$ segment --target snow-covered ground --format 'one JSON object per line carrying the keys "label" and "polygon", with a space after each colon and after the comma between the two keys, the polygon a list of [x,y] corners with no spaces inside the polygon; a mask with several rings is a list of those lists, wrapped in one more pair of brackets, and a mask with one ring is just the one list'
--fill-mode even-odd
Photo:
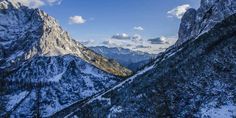
{"label": "snow-covered ground", "polygon": [[59,74],[50,79],[49,81],[54,82],[59,82],[65,72],[63,72]]}
{"label": "snow-covered ground", "polygon": [[7,111],[9,111],[23,99],[25,98],[25,96],[30,92],[26,91],[22,91],[22,92],[17,93],[13,95],[8,95],[9,97],[8,96],[9,100],[6,107]]}
{"label": "snow-covered ground", "polygon": [[107,118],[112,118],[113,116],[112,117],[113,114],[122,112],[123,110],[121,106],[113,106],[110,110],[110,114],[108,114]]}
{"label": "snow-covered ground", "polygon": [[16,52],[16,53],[11,55],[8,59],[9,61],[14,60],[18,57],[24,54],[24,52],[23,51],[20,51]]}
{"label": "snow-covered ground", "polygon": [[229,103],[229,104],[221,106],[217,108],[217,107],[202,108],[201,111],[202,117],[218,118],[231,118],[236,117],[236,105],[235,105],[231,103]]}

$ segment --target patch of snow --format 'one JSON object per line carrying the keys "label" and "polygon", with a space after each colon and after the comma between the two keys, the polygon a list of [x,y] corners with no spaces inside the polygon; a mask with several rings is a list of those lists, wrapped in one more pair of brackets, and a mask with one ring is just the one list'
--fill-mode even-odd
{"label": "patch of snow", "polygon": [[190,23],[186,23],[187,30],[188,29],[190,29],[191,24]]}
{"label": "patch of snow", "polygon": [[93,80],[92,82],[90,78],[91,77],[86,77],[83,79],[87,87],[91,87],[94,88]]}
{"label": "patch of snow", "polygon": [[90,77],[86,76],[83,78],[83,79],[85,83],[87,90],[82,90],[80,94],[82,95],[80,96],[86,97],[94,95],[96,92],[97,94],[97,90],[95,90],[94,84]]}
{"label": "patch of snow", "polygon": [[205,108],[201,109],[202,118],[203,117],[218,118],[231,118],[236,117],[236,105],[231,104],[227,104],[227,105],[222,106],[219,108],[209,107],[211,108]]}
{"label": "patch of snow", "polygon": [[[0,69],[4,69],[9,66],[10,66],[9,63],[5,65],[0,65]],[[0,61],[1,61],[1,60],[0,59]]]}
{"label": "patch of snow", "polygon": [[101,101],[107,101],[107,104],[111,105],[111,99],[109,98],[105,98],[101,96],[102,97],[98,97],[98,100]]}
{"label": "patch of snow", "polygon": [[44,114],[42,115],[47,117],[52,114],[55,113],[60,110],[66,107],[66,106],[61,105],[58,100],[59,99],[55,99],[52,105],[48,105],[44,111],[46,112],[42,113]]}
{"label": "patch of snow", "polygon": [[61,73],[55,76],[48,81],[52,82],[59,82],[62,77],[64,73],[64,72]]}
{"label": "patch of snow", "polygon": [[121,106],[114,106],[109,110],[113,113],[119,113],[123,111]]}
{"label": "patch of snow", "polygon": [[99,72],[97,70],[93,70],[94,68],[92,66],[88,65],[86,65],[86,67],[83,71],[83,73],[93,75],[95,77],[97,77],[102,78],[104,74],[97,73]]}
{"label": "patch of snow", "polygon": [[171,57],[177,53],[178,52],[174,52],[168,55],[167,54],[167,58]]}
{"label": "patch of snow", "polygon": [[88,90],[84,90],[80,92],[81,97],[88,97],[93,95],[98,92],[93,88],[95,87],[92,88]]}
{"label": "patch of snow", "polygon": [[[50,104],[51,105],[48,105],[42,106],[43,110],[42,109],[42,114],[40,114],[44,117],[49,117],[53,114],[54,114],[59,111],[71,105],[70,103],[62,104],[59,102],[59,98],[58,97],[54,97],[51,99],[49,100],[52,100]],[[48,99],[46,94],[49,92],[45,89],[40,90],[42,91],[42,96],[43,96],[47,99]],[[55,95],[56,95],[56,93],[52,93]]]}
{"label": "patch of snow", "polygon": [[143,97],[143,94],[140,94],[135,97],[138,99],[139,99]]}
{"label": "patch of snow", "polygon": [[120,106],[113,106],[110,110],[110,112],[107,117],[110,118],[115,117],[115,115],[114,117],[115,113],[119,113],[123,111],[122,107]]}
{"label": "patch of snow", "polygon": [[[18,115],[19,113],[23,115],[30,115],[28,114],[32,112],[32,109],[34,109],[35,104],[37,97],[36,98],[37,94],[36,96],[36,90],[32,90],[30,94],[20,105],[13,113],[12,115]],[[16,117],[18,116],[13,116]],[[18,117],[20,117],[19,115]]]}
{"label": "patch of snow", "polygon": [[17,59],[16,58],[23,55],[25,53],[23,51],[19,51],[17,52],[14,54],[13,54],[9,57],[8,58],[9,62],[11,60]]}
{"label": "patch of snow", "polygon": [[10,41],[2,42],[0,42],[0,44],[4,46],[7,45],[11,44],[13,41],[11,39]]}
{"label": "patch of snow", "polygon": [[212,88],[212,92],[216,92],[217,93],[219,91],[224,91],[227,85],[223,83],[218,80],[214,80],[216,81],[213,81],[213,85],[216,86]]}
{"label": "patch of snow", "polygon": [[17,94],[10,96],[9,97],[9,101],[8,101],[6,109],[9,111],[17,104],[23,99],[24,99],[29,92],[28,91],[25,91],[21,92]]}
{"label": "patch of snow", "polygon": [[[177,51],[173,51],[173,50],[167,53],[166,54],[164,57],[165,58],[162,58],[160,62],[161,62],[173,56],[177,53],[181,51],[182,50],[184,49],[182,48],[178,49]],[[160,60],[156,60],[155,63],[156,63]]]}
{"label": "patch of snow", "polygon": [[73,118],[80,118],[76,115],[75,115],[73,116],[71,117]]}

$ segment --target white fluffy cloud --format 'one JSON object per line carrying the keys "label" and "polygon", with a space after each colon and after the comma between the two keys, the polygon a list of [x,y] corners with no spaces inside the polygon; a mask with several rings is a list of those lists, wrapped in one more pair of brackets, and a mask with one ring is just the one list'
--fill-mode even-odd
{"label": "white fluffy cloud", "polygon": [[132,29],[139,31],[143,31],[144,29],[144,28],[140,26],[137,26]]}
{"label": "white fluffy cloud", "polygon": [[186,11],[190,8],[190,5],[188,4],[184,4],[180,6],[178,6],[175,8],[167,12],[168,16],[171,17],[178,17],[176,18],[181,19]]}
{"label": "white fluffy cloud", "polygon": [[168,44],[169,42],[168,43],[168,38],[163,36],[160,37],[152,39],[147,40],[152,44]]}
{"label": "white fluffy cloud", "polygon": [[12,0],[10,1],[18,2],[24,5],[32,8],[36,8],[46,5],[58,5],[63,1],[61,0]]}
{"label": "white fluffy cloud", "polygon": [[83,24],[87,21],[81,16],[73,16],[69,18],[69,24]]}
{"label": "white fluffy cloud", "polygon": [[130,39],[131,38],[128,34],[124,33],[121,34],[117,33],[117,34],[112,36],[112,39],[116,39],[123,40]]}
{"label": "white fluffy cloud", "polygon": [[119,34],[119,33],[115,35],[114,35],[110,38],[114,39],[121,40],[141,40],[142,39],[141,35],[137,34],[131,35],[129,35],[125,33]]}

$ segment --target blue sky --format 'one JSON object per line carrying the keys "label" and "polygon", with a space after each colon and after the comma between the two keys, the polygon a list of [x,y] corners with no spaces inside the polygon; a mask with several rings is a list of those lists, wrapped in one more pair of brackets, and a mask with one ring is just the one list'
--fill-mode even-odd
{"label": "blue sky", "polygon": [[[167,12],[181,5],[185,4],[189,4],[191,7],[196,8],[199,6],[200,0],[63,0],[60,4],[54,5],[45,5],[39,8],[47,12],[51,16],[55,17],[65,30],[67,30],[72,37],[80,41],[90,40],[101,41],[110,38],[114,35],[118,33],[125,33],[129,35],[139,34],[145,39],[158,37],[161,36],[176,36],[180,22],[180,19],[173,17],[168,17]],[[69,18],[73,16],[81,16],[86,22],[82,24],[73,24],[69,23]],[[137,26],[141,26],[144,30],[142,31],[132,29]]]}

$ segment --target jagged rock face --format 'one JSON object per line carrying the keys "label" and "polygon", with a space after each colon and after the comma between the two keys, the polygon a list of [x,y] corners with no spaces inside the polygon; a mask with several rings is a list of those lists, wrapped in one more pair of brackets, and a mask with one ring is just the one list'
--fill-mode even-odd
{"label": "jagged rock face", "polygon": [[110,48],[103,46],[99,46],[95,47],[90,47],[90,49],[91,49],[97,53],[102,55],[108,58],[113,59],[121,64],[126,67],[135,72],[143,66],[147,64],[153,57],[154,59],[156,55],[142,52],[138,51],[134,51],[127,49],[122,48],[118,48],[114,47],[115,48]]}
{"label": "jagged rock face", "polygon": [[[171,49],[158,56],[158,57],[152,68],[140,75],[129,79],[124,83],[99,96],[84,104],[84,106],[77,110],[76,113],[69,115],[72,117],[78,116],[79,117],[112,117],[116,118],[123,117],[147,117],[151,118],[162,117],[222,117],[236,117],[236,78],[236,22],[236,13],[224,20],[206,33],[202,35],[195,40],[186,42],[182,45]],[[86,113],[93,113],[91,114],[84,114]]]}
{"label": "jagged rock face", "polygon": [[236,13],[236,1],[234,0],[201,0],[201,5],[199,9],[198,10],[190,9],[186,12],[182,19],[182,20],[179,31],[179,38],[177,42],[176,41],[176,45],[180,45],[186,41],[192,39],[194,39],[208,31],[215,26],[215,25],[223,20],[229,16],[235,13]]}
{"label": "jagged rock face", "polygon": [[[1,54],[0,58],[1,68],[3,69],[7,67],[10,67],[14,65],[25,58],[31,58],[35,54],[25,54],[31,52],[32,47],[36,45],[38,40],[42,34],[42,19],[38,16],[40,16],[40,14],[39,10],[32,10],[22,6],[16,3],[12,3],[7,1],[1,1],[0,4],[0,20],[1,18],[0,25],[0,49],[2,53]],[[26,56],[23,55],[28,55],[28,57]]]}
{"label": "jagged rock face", "polygon": [[0,23],[0,52],[4,52],[0,56],[1,70],[6,69],[12,70],[19,66],[23,62],[30,59],[35,56],[56,56],[61,55],[72,54],[77,56],[92,64],[101,69],[109,73],[120,76],[127,76],[131,74],[131,71],[121,66],[117,63],[109,60],[95,53],[69,37],[68,33],[63,30],[56,21],[55,19],[49,16],[44,12],[38,9],[30,9],[21,5],[22,4],[11,2],[6,1],[8,0],[4,0],[0,2],[0,6],[1,10],[0,15],[1,20]]}
{"label": "jagged rock face", "polygon": [[197,13],[195,9],[189,9],[184,15],[181,22],[179,32],[179,40],[177,40],[176,44],[181,44],[188,40],[195,26],[195,21],[196,15]]}

